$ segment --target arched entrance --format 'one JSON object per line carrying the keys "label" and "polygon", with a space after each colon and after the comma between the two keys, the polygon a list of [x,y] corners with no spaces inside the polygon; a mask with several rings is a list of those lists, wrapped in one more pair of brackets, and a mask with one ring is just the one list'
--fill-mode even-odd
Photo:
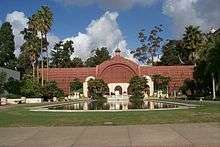
{"label": "arched entrance", "polygon": [[88,81],[91,79],[95,79],[95,77],[91,76],[87,77],[85,80],[85,82],[83,82],[83,93],[85,97],[88,97]]}
{"label": "arched entrance", "polygon": [[147,75],[143,76],[148,80],[147,86],[148,85],[146,88],[146,93],[147,91],[148,96],[153,96],[154,90],[154,85],[153,81],[151,77]]}
{"label": "arched entrance", "polygon": [[117,85],[114,90],[116,94],[116,91],[118,91],[121,96],[122,94],[122,87],[118,85]]}

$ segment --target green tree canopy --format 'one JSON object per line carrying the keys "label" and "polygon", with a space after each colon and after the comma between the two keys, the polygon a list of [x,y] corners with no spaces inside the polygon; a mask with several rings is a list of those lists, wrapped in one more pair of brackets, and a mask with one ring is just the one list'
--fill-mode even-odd
{"label": "green tree canopy", "polygon": [[71,67],[75,68],[76,67],[83,67],[84,66],[83,63],[82,59],[77,57],[76,57],[72,59]]}
{"label": "green tree canopy", "polygon": [[220,75],[220,34],[219,37],[218,35],[214,41],[214,45],[210,47],[209,52],[208,52],[206,60],[207,64],[207,70],[208,70],[212,72],[216,73],[216,75]]}
{"label": "green tree canopy", "polygon": [[199,56],[200,53],[206,48],[207,44],[207,39],[204,34],[200,29],[200,27],[191,25],[185,27],[185,31],[181,40],[170,40],[162,47],[162,51],[161,64],[166,65],[185,64],[195,64],[200,57]]}
{"label": "green tree canopy", "polygon": [[37,97],[41,97],[42,95],[42,88],[38,81],[37,80],[32,78],[31,76],[29,76],[25,77],[22,81],[21,91],[21,95],[24,96],[32,98]]}
{"label": "green tree canopy", "polygon": [[106,47],[103,47],[99,49],[98,47],[97,49],[92,51],[93,52],[95,53],[94,56],[91,57],[86,60],[85,65],[88,67],[95,67],[95,66],[100,64],[105,61],[111,58],[111,56],[110,56],[108,51]]}
{"label": "green tree canopy", "polygon": [[33,77],[35,77],[36,67],[38,63],[37,63],[41,53],[40,54],[41,47],[41,43],[40,39],[37,35],[37,32],[34,30],[29,28],[27,29],[25,28],[23,32],[22,30],[22,33],[24,36],[25,41],[23,45],[21,47],[21,53],[19,59],[20,66],[18,66],[27,70],[25,71],[29,70],[26,68],[31,67],[27,65],[31,65],[32,67],[32,71]]}
{"label": "green tree canopy", "polygon": [[0,30],[0,66],[3,67],[9,68],[11,69],[15,69],[16,65],[16,58],[14,53],[15,49],[14,37],[12,27],[10,23],[8,22],[6,22],[2,24]]}
{"label": "green tree canopy", "polygon": [[[48,50],[47,45],[48,47],[47,38],[47,34],[50,30],[53,22],[53,14],[49,7],[47,6],[41,6],[41,8],[37,10],[37,12],[36,13],[32,15],[31,20],[29,24],[30,28],[36,30],[38,34],[39,32],[40,34],[40,38],[41,58],[41,70],[42,70],[41,75],[41,79],[42,87],[44,84],[44,77],[43,73],[44,67],[44,59],[47,58],[47,68],[49,67]],[[45,54],[46,52],[46,57],[44,56]]]}
{"label": "green tree canopy", "polygon": [[[214,75],[214,77],[216,85],[216,94],[220,94],[220,70],[219,66],[220,62],[220,38],[219,31],[213,34],[214,33],[203,34],[202,32],[198,31],[198,27],[191,27],[186,30],[185,36],[189,36],[185,38],[185,46],[186,50],[190,50],[190,53],[195,52],[194,54],[196,58],[196,65],[194,68],[193,79],[191,80],[187,79],[181,88],[183,92],[190,91],[191,95],[198,96],[205,96],[209,95],[212,91],[212,82],[213,78],[212,75]],[[196,33],[191,33],[193,32],[198,32]]]}
{"label": "green tree canopy", "polygon": [[72,66],[72,62],[70,57],[74,51],[73,43],[72,41],[68,41],[64,42],[60,41],[58,44],[57,43],[51,53],[51,64],[49,64],[53,67],[62,68],[68,68]]}
{"label": "green tree canopy", "polygon": [[183,35],[182,44],[184,49],[187,49],[184,51],[188,53],[188,55],[189,59],[188,59],[190,63],[195,63],[198,58],[198,56],[197,52],[203,48],[206,40],[204,35],[200,29],[200,28],[201,27],[197,26],[190,25],[185,28],[185,31]]}
{"label": "green tree canopy", "polygon": [[181,64],[181,61],[179,55],[180,55],[179,50],[180,50],[179,45],[180,41],[174,40],[169,40],[169,42],[162,47],[162,50],[163,54],[160,60],[163,65],[174,65]]}
{"label": "green tree canopy", "polygon": [[142,29],[139,33],[139,34],[138,38],[141,45],[141,46],[136,49],[133,51],[131,51],[131,52],[135,58],[139,60],[141,62],[145,64],[148,63],[153,64],[154,62],[154,58],[158,56],[160,52],[160,48],[162,44],[163,40],[163,39],[160,35],[161,32],[163,31],[162,26],[163,25],[158,25],[160,26],[156,26],[151,30],[149,35],[148,36],[145,29]]}
{"label": "green tree canopy", "polygon": [[93,104],[93,108],[96,109],[104,109],[104,104],[105,104],[107,100],[104,96],[104,94],[108,93],[109,92],[108,85],[101,79],[92,79],[88,81],[88,91],[89,95],[93,101],[96,101]]}
{"label": "green tree canopy", "polygon": [[216,94],[220,95],[220,70],[219,66],[220,64],[220,35],[210,34],[208,34],[206,48],[199,50],[199,60],[197,61],[197,65],[194,70],[194,79],[196,80],[197,88],[198,86],[197,93],[200,93],[204,95],[209,95],[210,91],[212,91],[212,74],[213,74],[215,79],[216,85]]}
{"label": "green tree canopy", "polygon": [[132,108],[142,108],[143,104],[144,92],[147,91],[148,87],[147,83],[148,83],[147,79],[143,77],[135,76],[134,77],[130,79],[129,84],[129,94],[131,94],[130,99],[131,104],[132,102]]}

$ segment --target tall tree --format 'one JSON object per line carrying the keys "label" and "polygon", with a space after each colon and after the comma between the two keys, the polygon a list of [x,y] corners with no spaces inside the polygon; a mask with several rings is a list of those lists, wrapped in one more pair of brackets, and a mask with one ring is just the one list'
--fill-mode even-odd
{"label": "tall tree", "polygon": [[93,52],[95,53],[94,56],[91,57],[86,60],[85,65],[88,67],[95,67],[95,66],[100,64],[105,61],[111,58],[111,55],[110,57],[109,52],[106,47],[103,47],[99,49],[98,47],[97,49],[92,51],[93,54]]}
{"label": "tall tree", "polygon": [[139,47],[133,51],[131,52],[135,58],[136,58],[141,62],[145,64],[153,64],[154,62],[154,58],[158,56],[159,56],[160,48],[163,41],[162,36],[161,38],[160,33],[163,31],[162,26],[162,25],[158,25],[160,26],[156,26],[151,30],[149,35],[146,34],[146,30],[144,29],[139,32],[139,34],[138,39],[141,45],[141,47]]}
{"label": "tall tree", "polygon": [[220,67],[219,69],[220,61],[220,35],[219,35],[214,38],[214,44],[212,45],[210,45],[209,50],[206,57],[207,57],[205,61],[206,61],[206,71],[207,71],[211,72],[212,80],[214,81],[212,81],[214,85],[213,86],[213,99],[215,99],[215,90],[216,90],[218,95],[220,95]]}
{"label": "tall tree", "polygon": [[51,65],[52,67],[67,68],[72,66],[72,62],[70,57],[74,51],[73,42],[71,41],[66,41],[64,44],[61,40],[61,42],[57,43],[54,48],[51,52]]}
{"label": "tall tree", "polygon": [[185,28],[185,34],[184,32],[182,41],[184,49],[186,49],[186,51],[188,54],[189,60],[191,63],[195,63],[198,58],[197,52],[203,47],[204,47],[204,42],[205,40],[204,35],[200,29],[200,28],[201,27],[197,26],[190,25]]}
{"label": "tall tree", "polygon": [[16,58],[14,53],[15,49],[14,37],[11,24],[8,22],[4,22],[6,23],[3,23],[0,29],[0,66],[12,69],[15,69],[16,65]]}
{"label": "tall tree", "polygon": [[[203,47],[196,50],[197,59],[196,61],[196,65],[194,69],[194,73],[193,76],[195,84],[196,89],[194,89],[196,95],[205,96],[210,95],[210,92],[213,91],[213,99],[215,99],[215,92],[218,96],[220,93],[220,70],[219,66],[220,62],[220,38],[219,31],[215,33],[213,33],[205,34],[204,43]],[[189,84],[187,85],[185,83],[185,86],[190,86]]]}
{"label": "tall tree", "polygon": [[169,42],[162,47],[162,51],[163,53],[160,60],[163,65],[172,65],[181,64],[182,61],[181,60],[179,56],[180,53],[179,52],[180,48],[179,50],[178,45],[179,41],[175,40],[169,40]]}
{"label": "tall tree", "polygon": [[[24,64],[24,62],[29,62],[26,64],[30,63],[32,67],[32,72],[33,78],[35,78],[36,72],[36,67],[38,67],[38,59],[40,55],[40,51],[41,43],[40,39],[37,35],[37,31],[34,28],[33,29],[31,24],[32,20],[32,16],[30,19],[29,17],[28,28],[25,28],[24,31],[20,32],[24,35],[24,40],[25,40],[24,44],[21,46],[21,50],[20,59],[19,63]],[[38,76],[38,71],[37,74]],[[25,66],[24,68],[26,68]]]}
{"label": "tall tree", "polygon": [[[47,34],[50,30],[52,25],[53,19],[53,14],[49,7],[47,6],[43,6],[36,12],[38,13],[34,14],[32,20],[30,24],[40,33],[41,43],[41,73],[42,87],[44,83],[44,77],[43,73],[44,65],[44,61],[43,52],[48,52],[47,47],[46,45],[44,49],[43,48],[43,40],[47,40]],[[47,58],[47,68],[49,63],[48,59]],[[47,54],[48,56],[48,53]]]}

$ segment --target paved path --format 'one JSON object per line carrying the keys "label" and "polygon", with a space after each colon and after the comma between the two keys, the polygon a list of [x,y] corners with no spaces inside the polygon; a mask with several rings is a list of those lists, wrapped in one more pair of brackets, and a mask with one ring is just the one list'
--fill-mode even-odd
{"label": "paved path", "polygon": [[205,123],[201,124],[176,124],[154,125],[141,125],[119,126],[97,126],[61,127],[32,127],[10,128],[0,128],[0,146],[32,147],[56,146],[59,147],[76,147],[80,146],[84,147],[88,147],[123,146],[121,147],[128,146],[151,146],[155,147],[160,146],[176,146],[180,147],[184,146],[191,147],[200,146],[204,147],[209,146],[213,146],[220,147],[220,123]]}

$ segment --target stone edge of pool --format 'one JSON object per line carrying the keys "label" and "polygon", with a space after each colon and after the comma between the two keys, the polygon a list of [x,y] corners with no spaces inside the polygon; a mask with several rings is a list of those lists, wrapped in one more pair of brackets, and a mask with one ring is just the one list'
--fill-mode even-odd
{"label": "stone edge of pool", "polygon": [[168,108],[152,109],[136,109],[120,110],[52,110],[47,108],[49,107],[62,105],[69,104],[71,103],[66,103],[58,104],[48,105],[40,106],[29,108],[29,111],[38,112],[137,112],[154,111],[158,111],[175,110],[188,109],[195,108],[199,106],[202,106],[200,105],[190,104],[184,103],[172,102],[162,101],[160,102],[165,102],[171,104],[180,105],[176,108]]}

